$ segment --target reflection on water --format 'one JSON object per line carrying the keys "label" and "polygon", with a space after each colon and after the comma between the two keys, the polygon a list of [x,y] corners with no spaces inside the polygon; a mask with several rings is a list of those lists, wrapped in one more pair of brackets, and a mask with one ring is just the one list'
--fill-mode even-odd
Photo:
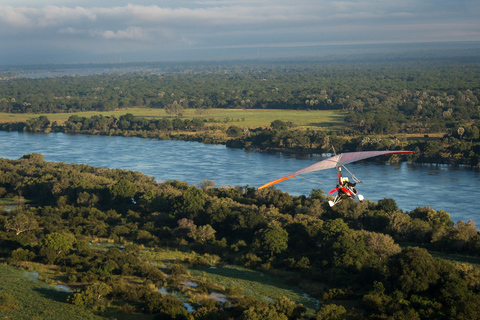
{"label": "reflection on water", "polygon": [[25,275],[28,279],[33,280],[39,280],[39,276],[38,272],[26,272]]}
{"label": "reflection on water", "polygon": [[213,299],[217,302],[221,303],[225,303],[227,300],[226,296],[224,294],[216,292],[213,292],[208,296]]}
{"label": "reflection on water", "polygon": [[[53,285],[52,288],[57,291],[62,292],[72,293],[73,291],[68,285],[62,284],[56,284],[58,285]],[[38,272],[33,272],[25,272],[25,276],[30,280],[39,281],[39,276]]]}
{"label": "reflection on water", "polygon": [[[1,149],[0,157],[16,159],[25,154],[35,152],[43,154],[46,160],[70,163],[83,163],[95,166],[114,168],[123,168],[142,172],[154,177],[159,181],[176,179],[194,184],[198,184],[207,179],[215,181],[217,186],[226,185],[257,187],[269,181],[314,163],[323,159],[321,155],[299,155],[284,153],[246,152],[240,149],[231,149],[221,145],[209,145],[193,142],[103,136],[69,135],[60,133],[44,134],[33,134],[13,132],[0,132]],[[443,210],[451,214],[452,220],[479,221],[477,214],[480,203],[480,192],[478,188],[480,181],[480,173],[469,168],[432,165],[420,165],[403,163],[399,165],[362,161],[347,166],[363,183],[358,185],[356,189],[368,199],[375,201],[385,198],[394,198],[401,210],[410,211],[417,207],[429,206],[437,210]],[[294,178],[278,184],[277,188],[295,195],[309,194],[313,188],[319,188],[328,193],[336,184],[336,174],[334,170],[326,170],[305,175],[309,180]]]}
{"label": "reflection on water", "polygon": [[54,287],[56,291],[66,292],[68,293],[72,293],[73,291],[69,286],[65,285],[55,285],[52,287]]}

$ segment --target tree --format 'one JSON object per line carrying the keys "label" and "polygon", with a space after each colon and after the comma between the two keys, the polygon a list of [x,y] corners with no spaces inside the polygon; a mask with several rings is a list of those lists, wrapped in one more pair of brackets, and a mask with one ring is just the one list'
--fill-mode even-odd
{"label": "tree", "polygon": [[241,137],[243,134],[243,130],[240,128],[236,126],[231,126],[226,130],[226,134],[230,137],[235,138]]}
{"label": "tree", "polygon": [[241,319],[246,320],[288,320],[287,316],[277,311],[274,306],[269,305],[265,306],[261,305],[256,305],[250,307],[243,312]]}
{"label": "tree", "polygon": [[208,224],[206,225],[200,226],[195,229],[191,234],[188,234],[195,240],[197,240],[203,244],[204,243],[209,240],[215,239],[215,235],[216,231],[209,225]]}
{"label": "tree", "polygon": [[347,318],[347,312],[344,306],[333,304],[324,304],[317,313],[316,320],[342,320]]}
{"label": "tree", "polygon": [[441,210],[437,211],[427,206],[428,207],[418,207],[409,213],[412,218],[417,218],[430,223],[435,227],[453,227],[453,222],[450,217],[450,215],[446,212]]}
{"label": "tree", "polygon": [[111,192],[114,197],[120,198],[129,199],[134,197],[137,191],[137,186],[133,183],[127,180],[122,178],[116,183],[111,187]]}
{"label": "tree", "polygon": [[18,235],[21,233],[36,229],[38,226],[38,222],[31,212],[14,211],[10,216],[6,218],[5,225],[5,229],[8,231],[15,231],[16,235]]}
{"label": "tree", "polygon": [[70,250],[75,242],[75,236],[70,233],[64,233],[54,232],[54,233],[47,234],[43,240],[43,247],[54,250],[58,254],[62,252],[66,252]]}
{"label": "tree", "polygon": [[198,214],[204,210],[205,202],[205,196],[203,190],[197,188],[193,186],[189,186],[178,199],[175,205],[176,209],[176,213],[189,218],[195,218]]}
{"label": "tree", "polygon": [[159,314],[163,316],[156,319],[187,319],[188,313],[184,306],[183,302],[178,299],[174,296],[168,295],[164,297],[160,293],[156,292],[149,293],[145,297],[145,308],[148,312],[153,313]]}
{"label": "tree", "polygon": [[440,277],[439,270],[439,263],[428,253],[426,249],[415,247],[408,247],[392,259],[390,267],[392,284],[397,288],[406,293],[416,293],[425,291],[435,284],[436,284]]}
{"label": "tree", "polygon": [[177,221],[178,227],[173,230],[173,234],[177,237],[183,238],[190,237],[195,234],[197,227],[194,223],[194,221],[186,218],[183,218]]}
{"label": "tree", "polygon": [[270,125],[273,130],[284,130],[288,129],[287,123],[281,120],[276,120],[272,122],[271,125]]}
{"label": "tree", "polygon": [[281,297],[280,299],[275,302],[274,306],[278,313],[287,316],[288,319],[300,319],[302,318],[302,314],[306,312],[306,308],[302,305],[297,305],[287,297]]}
{"label": "tree", "polygon": [[339,238],[337,237],[341,235],[347,233],[351,230],[348,226],[344,221],[343,219],[336,219],[332,220],[327,220],[323,225],[320,232],[322,239],[324,242],[329,241],[329,240]]}
{"label": "tree", "polygon": [[393,212],[398,210],[398,207],[394,199],[386,198],[385,198],[378,201],[378,209],[381,210],[388,212]]}
{"label": "tree", "polygon": [[380,233],[372,232],[367,232],[367,246],[374,251],[377,256],[382,260],[388,257],[398,253],[402,250],[399,245],[394,243],[393,238],[389,235]]}
{"label": "tree", "polygon": [[255,235],[253,245],[254,248],[262,252],[269,252],[271,257],[273,258],[274,253],[280,253],[288,248],[288,232],[279,226],[275,226],[267,229],[262,229],[256,232]]}
{"label": "tree", "polygon": [[184,107],[180,104],[175,100],[173,103],[167,105],[165,108],[166,113],[176,115],[174,116],[178,116],[182,114]]}
{"label": "tree", "polygon": [[109,294],[112,290],[111,286],[103,282],[96,282],[85,287],[85,289],[80,292],[75,293],[69,298],[69,302],[76,305],[96,305],[100,304],[104,297]]}

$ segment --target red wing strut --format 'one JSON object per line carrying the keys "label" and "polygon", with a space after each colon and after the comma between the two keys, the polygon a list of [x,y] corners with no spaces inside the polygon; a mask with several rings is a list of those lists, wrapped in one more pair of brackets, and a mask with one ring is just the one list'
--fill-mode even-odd
{"label": "red wing strut", "polygon": [[412,151],[365,151],[361,152],[356,152],[342,153],[321,161],[302,169],[296,171],[277,179],[263,185],[258,188],[259,190],[270,186],[283,181],[289,179],[298,175],[316,171],[340,167],[347,164],[361,160],[373,157],[382,155],[397,154],[402,154],[415,153]]}

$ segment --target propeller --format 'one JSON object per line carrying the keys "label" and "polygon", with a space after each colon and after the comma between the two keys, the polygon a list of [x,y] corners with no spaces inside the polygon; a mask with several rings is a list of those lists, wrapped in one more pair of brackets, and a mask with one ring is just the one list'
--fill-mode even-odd
{"label": "propeller", "polygon": [[353,192],[345,188],[341,187],[338,187],[332,190],[328,193],[330,195],[334,193],[340,189],[344,192],[350,196],[354,193]]}
{"label": "propeller", "polygon": [[336,188],[332,190],[328,193],[330,195],[339,190],[338,186],[337,188]]}

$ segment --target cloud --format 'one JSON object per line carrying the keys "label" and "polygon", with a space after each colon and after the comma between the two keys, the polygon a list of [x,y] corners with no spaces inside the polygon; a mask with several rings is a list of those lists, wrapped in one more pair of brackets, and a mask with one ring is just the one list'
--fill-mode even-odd
{"label": "cloud", "polygon": [[4,6],[0,8],[0,21],[4,23],[5,25],[16,28],[22,28],[29,27],[33,25],[33,21],[27,17],[26,10],[19,10],[10,6]]}
{"label": "cloud", "polygon": [[113,39],[114,40],[133,40],[137,41],[144,40],[148,40],[149,38],[148,32],[138,27],[128,27],[127,29],[123,30],[114,31],[110,30],[90,30],[90,35],[94,37],[98,37],[109,40]]}
{"label": "cloud", "polygon": [[22,7],[0,6],[0,22],[10,27],[36,28],[41,27],[45,27],[66,24],[73,24],[85,19],[92,21],[96,19],[96,16],[94,11],[80,7],[71,8],[54,6],[49,5],[41,9]]}
{"label": "cloud", "polygon": [[123,0],[105,0],[100,2],[91,0],[46,0],[57,5],[42,5],[32,0],[22,0],[18,6],[9,0],[10,5],[0,6],[0,40],[3,46],[14,52],[19,43],[34,40],[53,51],[60,46],[92,51],[99,50],[106,52],[113,48],[118,52],[130,50],[132,41],[136,41],[136,48],[146,48],[153,50],[192,48],[253,47],[259,46],[272,47],[306,44],[377,42],[392,41],[439,41],[480,41],[480,2],[476,0],[460,0],[454,4],[449,0],[409,0],[399,1],[369,0],[179,0],[163,0],[161,6],[152,0],[143,0],[134,4]]}

